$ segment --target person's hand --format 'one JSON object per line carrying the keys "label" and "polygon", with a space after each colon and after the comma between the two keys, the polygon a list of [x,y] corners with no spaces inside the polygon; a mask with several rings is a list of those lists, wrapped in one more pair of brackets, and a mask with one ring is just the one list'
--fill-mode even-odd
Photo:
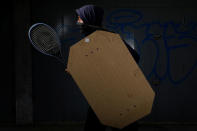
{"label": "person's hand", "polygon": [[67,68],[65,69],[66,73],[70,74]]}

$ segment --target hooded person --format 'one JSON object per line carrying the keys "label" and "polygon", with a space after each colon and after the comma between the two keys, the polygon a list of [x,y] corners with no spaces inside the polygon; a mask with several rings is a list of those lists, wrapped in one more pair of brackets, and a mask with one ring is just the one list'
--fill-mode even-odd
{"label": "hooded person", "polygon": [[[93,5],[85,5],[78,9],[76,9],[77,19],[77,25],[79,25],[81,30],[81,33],[86,36],[92,33],[97,30],[100,30],[109,31],[103,28],[102,27],[102,23],[104,14],[104,10],[100,7]],[[87,113],[87,117],[84,129],[84,131],[105,131],[105,130],[107,126],[103,125],[99,120],[94,112],[90,106]],[[135,60],[138,64],[140,58],[137,52],[133,49],[123,40],[128,49]],[[138,129],[138,125],[136,121],[135,123],[131,124],[125,128],[122,129],[122,131],[125,130],[124,131],[128,130],[137,131]],[[115,131],[120,129],[114,128],[112,128],[112,131]]]}
{"label": "hooded person", "polygon": [[77,23],[81,28],[81,33],[82,33],[86,36],[90,34],[96,30],[101,29],[102,29],[102,24],[104,12],[104,10],[100,7],[93,5],[86,5],[78,9],[76,9],[76,13],[79,20],[78,19]]}
{"label": "hooded person", "polygon": [[101,7],[100,7],[93,5],[86,5],[78,9],[76,9],[76,13],[80,16],[84,23],[85,24],[89,25],[100,26],[101,28],[103,19],[104,11]]}

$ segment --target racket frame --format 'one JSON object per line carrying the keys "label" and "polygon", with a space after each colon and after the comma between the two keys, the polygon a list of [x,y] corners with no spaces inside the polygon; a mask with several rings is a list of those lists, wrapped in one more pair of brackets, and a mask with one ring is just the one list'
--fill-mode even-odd
{"label": "racket frame", "polygon": [[[44,23],[35,23],[37,24],[33,24],[30,28],[28,32],[28,36],[31,43],[35,49],[39,51],[39,52],[49,56],[55,57],[56,58],[63,63],[64,63],[63,60],[63,58],[61,48],[61,43],[58,37],[56,32],[53,28],[48,25]],[[44,25],[45,26],[51,30],[55,33],[55,38],[57,41],[58,46],[60,50],[60,56],[62,57],[55,56],[51,54],[48,54],[44,52],[34,45],[37,45],[32,41],[31,37],[31,33],[32,29],[36,27],[36,26],[40,26],[38,25]]]}

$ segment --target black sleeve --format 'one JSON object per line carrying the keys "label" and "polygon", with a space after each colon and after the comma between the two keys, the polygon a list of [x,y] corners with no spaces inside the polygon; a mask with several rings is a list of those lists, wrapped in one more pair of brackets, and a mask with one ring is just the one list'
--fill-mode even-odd
{"label": "black sleeve", "polygon": [[126,46],[133,57],[135,59],[136,63],[139,63],[140,57],[138,53],[132,48],[123,40]]}

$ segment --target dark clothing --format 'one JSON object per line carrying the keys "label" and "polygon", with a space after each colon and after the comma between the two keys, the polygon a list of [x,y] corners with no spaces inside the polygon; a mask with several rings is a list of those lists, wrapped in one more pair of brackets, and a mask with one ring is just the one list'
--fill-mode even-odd
{"label": "dark clothing", "polygon": [[139,64],[140,57],[138,53],[132,48],[123,40],[129,51],[135,60],[137,64],[138,62]]}
{"label": "dark clothing", "polygon": [[[86,36],[92,33],[97,30],[100,30],[109,31],[101,27],[102,21],[103,16],[104,12],[102,9],[102,8],[92,5],[86,5],[76,10],[76,12],[84,22],[84,24],[80,25],[81,30],[81,34],[82,33]],[[87,115],[87,119],[85,124],[84,131],[105,131],[105,130],[107,126],[103,125],[99,120],[94,112],[91,107],[89,107]],[[137,63],[138,63],[140,58],[137,52],[133,49],[123,40],[126,46]],[[128,126],[120,130],[123,131],[137,131],[138,129],[138,124],[136,121]],[[112,127],[112,131],[118,131],[121,129],[113,128]]]}
{"label": "dark clothing", "polygon": [[[105,131],[107,127],[108,126],[103,125],[99,120],[94,112],[90,106],[88,110],[86,122],[84,127],[84,131]],[[138,131],[138,126],[139,128],[138,122],[135,122],[127,126],[122,129],[114,128],[111,127],[112,131]]]}

